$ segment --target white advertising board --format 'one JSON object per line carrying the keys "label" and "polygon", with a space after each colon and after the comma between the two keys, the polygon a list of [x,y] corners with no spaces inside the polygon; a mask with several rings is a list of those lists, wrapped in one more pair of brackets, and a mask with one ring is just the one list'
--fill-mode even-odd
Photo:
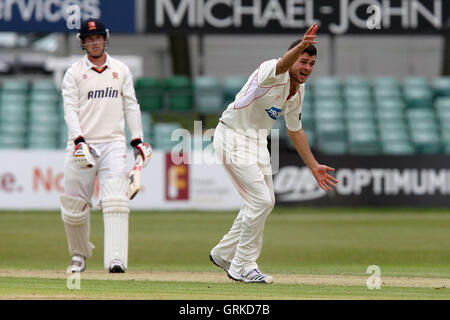
{"label": "white advertising board", "polygon": [[[242,201],[226,172],[221,165],[208,161],[198,164],[183,164],[175,165],[170,159],[170,153],[155,150],[148,166],[143,169],[141,179],[142,188],[140,192],[130,203],[132,209],[145,210],[234,210],[240,208]],[[59,195],[64,192],[64,150],[0,150],[0,210],[59,210]],[[129,167],[131,171],[133,161],[131,151],[128,155]],[[99,188],[97,187],[94,195],[93,204],[97,203]]]}

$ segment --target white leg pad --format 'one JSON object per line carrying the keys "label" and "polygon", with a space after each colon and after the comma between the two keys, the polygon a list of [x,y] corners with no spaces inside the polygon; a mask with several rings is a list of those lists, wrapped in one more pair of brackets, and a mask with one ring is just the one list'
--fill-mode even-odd
{"label": "white leg pad", "polygon": [[90,206],[84,199],[64,194],[60,196],[61,208],[61,216],[64,223],[66,233],[68,241],[69,252],[71,256],[78,255],[84,256],[86,258],[90,258],[92,255],[92,249],[95,247],[89,242],[90,232]]}
{"label": "white leg pad", "polygon": [[104,265],[107,270],[110,266],[112,261],[117,260],[121,261],[125,268],[127,268],[128,252],[128,235],[129,215],[130,211],[129,206],[129,200],[126,195],[128,187],[128,181],[125,179],[114,178],[106,181],[103,187],[101,204],[102,203],[104,223]]}

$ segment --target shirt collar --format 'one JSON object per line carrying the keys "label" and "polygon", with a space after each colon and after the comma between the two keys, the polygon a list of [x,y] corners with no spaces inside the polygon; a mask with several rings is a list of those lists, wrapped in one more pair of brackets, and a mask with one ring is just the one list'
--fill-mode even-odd
{"label": "shirt collar", "polygon": [[83,57],[86,69],[91,69],[93,67],[99,69],[103,68],[104,66],[111,67],[110,63],[110,58],[108,54],[106,52],[106,59],[105,63],[101,66],[98,67],[93,64],[88,58],[87,54]]}

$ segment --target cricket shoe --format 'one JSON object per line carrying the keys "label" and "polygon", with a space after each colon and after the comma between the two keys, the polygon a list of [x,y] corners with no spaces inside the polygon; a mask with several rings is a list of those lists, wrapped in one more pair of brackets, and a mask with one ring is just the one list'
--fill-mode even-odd
{"label": "cricket shoe", "polygon": [[82,256],[78,255],[74,255],[72,258],[71,264],[69,267],[70,272],[74,273],[79,272],[83,272],[86,268],[86,259]]}
{"label": "cricket shoe", "polygon": [[118,260],[113,260],[109,268],[109,273],[125,273],[125,268],[122,262]]}
{"label": "cricket shoe", "polygon": [[221,268],[226,272],[229,270],[231,263],[212,253],[212,250],[209,255],[209,258],[212,263]]}
{"label": "cricket shoe", "polygon": [[229,278],[236,281],[239,281],[247,283],[264,283],[269,284],[273,283],[273,278],[272,276],[263,274],[260,270],[255,268],[256,269],[251,269],[250,271],[242,273],[240,276],[235,276],[233,273],[232,275],[230,269],[227,273]]}

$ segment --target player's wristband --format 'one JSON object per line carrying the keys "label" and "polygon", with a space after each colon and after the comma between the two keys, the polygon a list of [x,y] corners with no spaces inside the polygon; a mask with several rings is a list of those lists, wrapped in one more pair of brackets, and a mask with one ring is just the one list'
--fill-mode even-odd
{"label": "player's wristband", "polygon": [[85,139],[83,138],[85,137],[80,136],[74,140],[74,144],[76,145],[83,142],[86,143]]}
{"label": "player's wristband", "polygon": [[139,138],[132,140],[130,143],[131,146],[134,147],[135,147],[141,143],[142,143],[142,140]]}

